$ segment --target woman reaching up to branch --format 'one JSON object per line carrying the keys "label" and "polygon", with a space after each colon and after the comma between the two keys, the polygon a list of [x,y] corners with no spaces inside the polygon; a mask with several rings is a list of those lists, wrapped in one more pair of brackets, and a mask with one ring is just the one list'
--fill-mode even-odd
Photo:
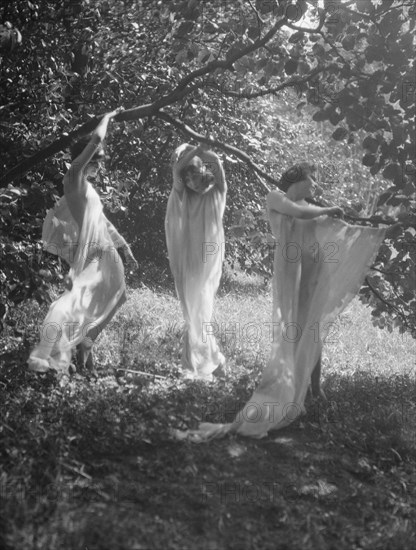
{"label": "woman reaching up to branch", "polygon": [[165,222],[166,238],[170,265],[185,321],[185,332],[182,359],[182,363],[187,377],[211,380],[212,374],[225,360],[215,340],[212,319],[214,300],[221,277],[225,241],[222,220],[226,202],[226,193],[227,189],[223,167],[217,155],[202,144],[196,147],[183,143],[172,155],[173,186],[168,202]]}
{"label": "woman reaching up to branch", "polygon": [[43,372],[52,369],[61,373],[67,373],[71,362],[72,351],[77,345],[80,365],[93,369],[91,350],[94,341],[126,299],[124,268],[118,249],[122,249],[130,265],[138,267],[129,246],[104,214],[100,198],[88,179],[96,175],[99,163],[104,156],[103,143],[110,120],[122,109],[118,109],[105,115],[89,138],[76,143],[72,148],[72,163],[63,180],[64,194],[54,209],[48,212],[43,225],[42,239],[46,250],[63,258],[70,266],[69,275],[66,279],[67,290],[52,304],[42,325],[40,342],[31,353],[28,362],[30,371]]}
{"label": "woman reaching up to branch", "polygon": [[[342,209],[336,206],[330,207],[318,207],[310,204],[305,200],[312,197],[317,185],[313,178],[315,166],[307,162],[304,162],[292,167],[283,174],[280,180],[280,189],[285,195],[276,190],[268,194],[267,201],[268,209],[293,218],[302,219],[314,219],[324,215],[332,217],[339,217],[343,215]],[[311,376],[311,388],[313,397],[317,397],[322,396],[325,400],[325,395],[320,386],[321,364],[321,354],[320,352]],[[308,252],[315,253],[314,260],[316,260],[316,253],[320,251],[312,249]],[[307,256],[305,251],[301,251],[304,257],[304,267]],[[288,261],[287,259],[285,260],[282,256],[281,261]],[[286,253],[290,249],[286,248]],[[303,301],[303,297],[298,299]]]}
{"label": "woman reaching up to branch", "polygon": [[271,352],[260,383],[250,400],[257,405],[256,413],[248,403],[243,410],[235,427],[238,433],[261,438],[270,430],[282,428],[298,418],[304,409],[304,401],[311,379],[313,394],[319,395],[320,361],[323,343],[330,332],[336,318],[358,292],[366,274],[374,260],[385,233],[385,229],[349,225],[337,218],[343,214],[340,207],[320,207],[308,203],[306,199],[311,198],[316,184],[313,178],[314,166],[307,162],[303,162],[285,171],[280,180],[280,190],[271,191],[267,197],[267,209],[272,232],[276,240],[273,274],[273,334]]}
{"label": "woman reaching up to branch", "polygon": [[330,331],[336,317],[359,291],[362,282],[376,255],[386,229],[351,225],[334,218],[343,214],[339,207],[319,207],[306,203],[315,185],[312,175],[314,167],[307,163],[301,163],[285,172],[280,181],[280,190],[271,191],[267,197],[267,207],[270,224],[275,240],[271,352],[259,385],[245,406],[238,414],[233,423],[227,424],[202,423],[198,430],[189,433],[190,437],[197,441],[220,437],[230,432],[257,438],[265,437],[269,431],[285,427],[299,417],[303,410],[306,393],[312,377],[313,393],[319,393],[319,375],[322,344]]}

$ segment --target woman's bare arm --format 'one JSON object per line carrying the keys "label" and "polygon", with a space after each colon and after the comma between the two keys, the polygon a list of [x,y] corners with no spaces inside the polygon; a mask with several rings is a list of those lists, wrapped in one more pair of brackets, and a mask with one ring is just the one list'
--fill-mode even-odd
{"label": "woman's bare arm", "polygon": [[138,269],[138,263],[134,257],[130,247],[126,240],[122,237],[112,223],[105,217],[107,227],[108,231],[116,249],[122,249],[126,258],[126,260],[129,265],[131,269]]}
{"label": "woman's bare arm", "polygon": [[217,154],[211,151],[207,150],[203,150],[199,155],[208,170],[211,171],[215,178],[215,184],[218,189],[224,194],[227,190],[227,186],[225,177],[225,173],[221,162]]}
{"label": "woman's bare arm", "polygon": [[107,229],[109,233],[115,247],[117,248],[121,248],[126,247],[128,246],[126,241],[125,240],[119,233],[113,224],[105,217],[105,218]]}
{"label": "woman's bare arm", "polygon": [[175,160],[172,165],[173,183],[173,188],[178,192],[181,199],[182,199],[183,194],[185,186],[181,176],[182,171],[201,150],[201,146],[188,146],[184,153],[179,160]]}
{"label": "woman's bare arm", "polygon": [[342,215],[342,209],[338,207],[320,207],[312,205],[302,205],[292,201],[285,196],[281,191],[271,191],[267,197],[267,205],[269,210],[273,210],[286,215],[302,219],[312,219],[324,215],[334,216],[338,215]]}
{"label": "woman's bare arm", "polygon": [[109,121],[112,118],[122,110],[120,108],[105,114],[93,132],[89,142],[81,153],[73,161],[70,168],[64,177],[64,190],[65,194],[72,193],[76,193],[80,195],[85,195],[87,187],[85,180],[83,177],[83,171],[94,155],[98,147],[105,138],[107,131]]}
{"label": "woman's bare arm", "polygon": [[201,145],[199,145],[195,147],[192,147],[176,162],[174,168],[179,172],[180,172],[189,164],[193,157],[198,155],[198,157],[202,150]]}

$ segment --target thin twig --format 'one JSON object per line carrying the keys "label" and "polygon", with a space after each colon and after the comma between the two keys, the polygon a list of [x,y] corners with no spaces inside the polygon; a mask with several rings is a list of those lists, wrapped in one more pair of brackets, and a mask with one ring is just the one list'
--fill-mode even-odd
{"label": "thin twig", "polygon": [[242,92],[227,90],[222,89],[221,92],[226,96],[230,96],[235,97],[238,99],[253,99],[258,97],[262,97],[269,94],[273,95],[284,89],[290,87],[294,87],[296,90],[296,87],[306,83],[316,75],[328,70],[328,66],[323,67],[314,69],[311,73],[303,78],[297,78],[289,80],[277,86],[256,92]]}
{"label": "thin twig", "polygon": [[387,306],[394,311],[401,317],[404,322],[404,325],[407,326],[406,319],[402,312],[393,304],[392,304],[385,299],[372,285],[369,281],[368,277],[366,277],[365,280],[366,283],[375,296],[382,302]]}
{"label": "thin twig", "polygon": [[136,374],[138,374],[154,378],[165,379],[167,379],[167,377],[159,375],[148,373],[141,371],[118,367],[114,370],[121,371]]}
{"label": "thin twig", "polygon": [[[258,23],[264,24],[265,23],[263,19],[261,17],[258,11],[253,4],[251,0],[248,0],[248,2],[251,8],[254,12],[256,16]],[[258,25],[260,29],[260,24],[258,24]]]}
{"label": "thin twig", "polygon": [[65,468],[76,473],[89,480],[92,480],[92,477],[84,472],[70,465],[63,462],[60,462],[61,465]]}

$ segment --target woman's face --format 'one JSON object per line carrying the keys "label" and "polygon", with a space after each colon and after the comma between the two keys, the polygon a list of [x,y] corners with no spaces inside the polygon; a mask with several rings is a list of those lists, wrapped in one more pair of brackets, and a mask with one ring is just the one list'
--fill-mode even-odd
{"label": "woman's face", "polygon": [[314,190],[316,186],[316,183],[311,176],[312,175],[307,175],[304,179],[296,183],[291,186],[291,193],[295,198],[295,200],[300,200],[308,198],[312,198]]}
{"label": "woman's face", "polygon": [[85,172],[86,177],[96,178],[102,166],[102,161],[95,159],[90,161],[86,167]]}
{"label": "woman's face", "polygon": [[214,178],[211,172],[207,170],[201,159],[195,156],[191,163],[185,170],[185,176],[184,178],[186,186],[195,192],[201,194],[208,192],[213,186],[214,182]]}

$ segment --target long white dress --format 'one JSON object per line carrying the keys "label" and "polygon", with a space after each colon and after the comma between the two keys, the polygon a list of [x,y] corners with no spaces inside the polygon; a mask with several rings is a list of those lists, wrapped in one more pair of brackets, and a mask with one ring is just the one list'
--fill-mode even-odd
{"label": "long white dress", "polygon": [[[183,366],[189,376],[202,379],[210,379],[214,370],[226,361],[214,337],[211,324],[215,297],[221,277],[225,241],[222,221],[226,200],[226,193],[214,185],[206,194],[199,194],[188,189],[173,169],[174,184],[168,200],[165,222],[166,239],[170,266],[173,275],[185,322],[185,333],[182,357]],[[172,161],[174,165],[186,149],[186,144],[177,149],[174,153]]]}
{"label": "long white dress", "polygon": [[67,372],[71,359],[72,349],[88,336],[94,337],[94,331],[98,333],[109,317],[125,298],[124,265],[117,251],[119,234],[105,216],[100,198],[90,183],[87,183],[86,205],[81,232],[68,207],[66,198],[62,197],[54,208],[49,210],[43,224],[42,239],[46,250],[63,258],[70,266],[69,276],[72,280],[73,286],[52,303],[40,331],[40,341],[31,353],[28,362],[30,370],[41,371],[51,368],[61,372]]}
{"label": "long white dress", "polygon": [[273,336],[270,356],[259,385],[247,403],[231,424],[202,423],[198,429],[188,434],[193,440],[200,441],[222,436],[231,431],[246,436],[258,438],[266,436],[268,431],[282,428],[294,421],[301,413],[313,369],[322,349],[322,344],[335,318],[347,305],[358,291],[384,237],[385,229],[349,225],[342,221],[324,216],[309,220],[296,219],[271,210],[269,217],[272,230],[276,240],[273,281]]}

